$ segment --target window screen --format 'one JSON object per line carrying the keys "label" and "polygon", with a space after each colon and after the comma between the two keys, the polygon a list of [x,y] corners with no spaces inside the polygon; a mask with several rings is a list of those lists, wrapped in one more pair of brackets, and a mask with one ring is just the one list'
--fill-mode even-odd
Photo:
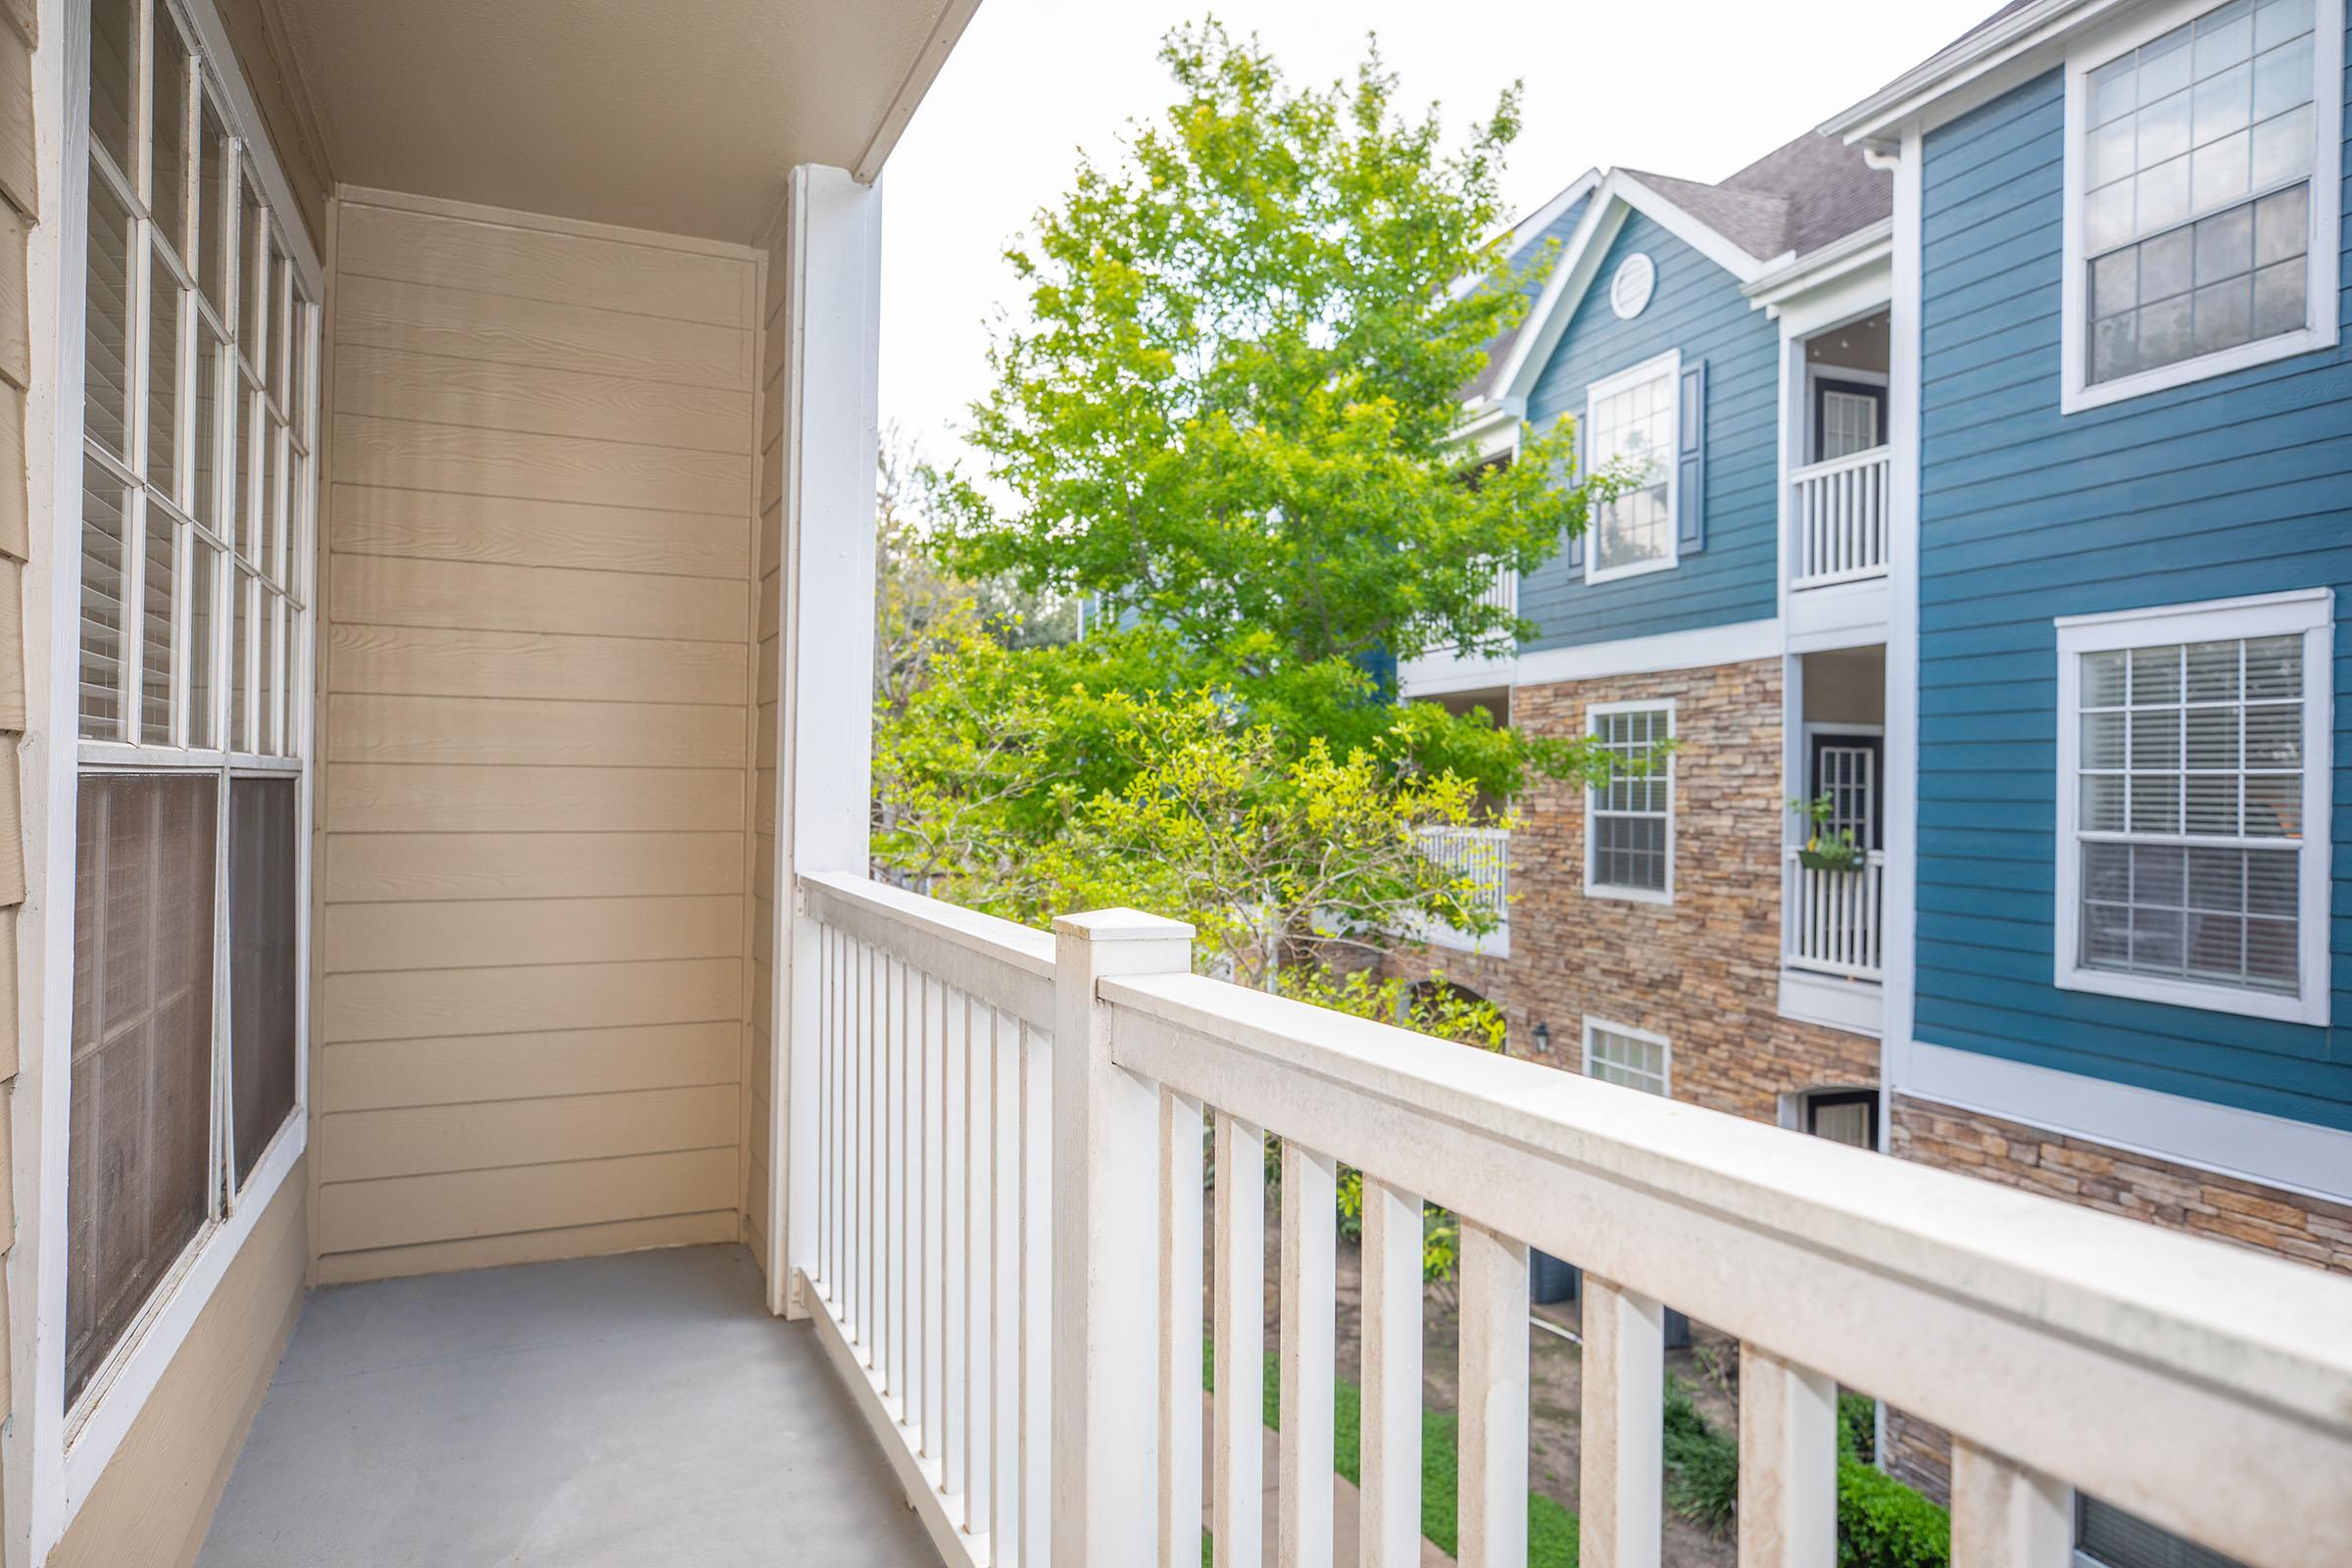
{"label": "window screen", "polygon": [[215,860],[218,779],[212,775],[120,775],[86,776],[79,785],[74,984],[69,1148],[68,1400],[77,1395],[210,1213],[211,1082],[213,1069]]}
{"label": "window screen", "polygon": [[2077,1544],[2080,1555],[2089,1559],[2094,1568],[2243,1568],[2235,1560],[2183,1540],[2109,1503],[2077,1494]]}
{"label": "window screen", "polygon": [[292,778],[238,778],[231,780],[229,823],[230,888],[230,1052],[236,1182],[240,1187],[296,1102],[296,955],[297,784]]}
{"label": "window screen", "polygon": [[1669,1094],[1670,1053],[1669,1043],[1613,1025],[1588,1020],[1586,1026],[1586,1075],[1661,1096]]}
{"label": "window screen", "polygon": [[2282,636],[2080,654],[2080,748],[2081,961],[2083,967],[2161,975],[2292,995],[2298,987],[2298,929],[2304,716],[2302,639]]}
{"label": "window screen", "polygon": [[1603,712],[1593,716],[1593,733],[1613,760],[1610,779],[1591,792],[1590,882],[1593,888],[1664,894],[1670,885],[1671,766],[1654,750],[1672,736],[1672,710],[1662,708]]}
{"label": "window screen", "polygon": [[2310,183],[2315,152],[2313,0],[2232,0],[2093,71],[2087,78],[2083,230],[2089,277],[2088,380],[2093,384],[2305,327]]}

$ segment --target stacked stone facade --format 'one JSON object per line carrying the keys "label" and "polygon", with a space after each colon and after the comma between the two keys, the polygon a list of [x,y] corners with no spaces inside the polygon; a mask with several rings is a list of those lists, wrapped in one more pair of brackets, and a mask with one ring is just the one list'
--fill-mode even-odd
{"label": "stacked stone facade", "polygon": [[[1889,1151],[1896,1155],[2156,1225],[2260,1250],[2352,1276],[2352,1206],[2300,1195],[1998,1118],[1898,1095],[1892,1108]],[[1886,1468],[1940,1502],[1949,1499],[1949,1440],[1942,1430],[1889,1410]]]}
{"label": "stacked stone facade", "polygon": [[[1788,1020],[1778,1014],[1783,850],[1783,688],[1779,661],[1516,687],[1511,722],[1531,735],[1588,734],[1592,704],[1673,700],[1681,749],[1675,760],[1673,901],[1662,905],[1585,895],[1586,808],[1581,787],[1547,783],[1520,801],[1512,841],[1510,958],[1499,960],[1432,949],[1391,959],[1396,971],[1417,978],[1432,968],[1501,1004],[1508,1018],[1510,1054],[1580,1070],[1583,1019],[1589,1015],[1661,1034],[1671,1042],[1673,1098],[1770,1122],[1779,1120],[1782,1095],[1818,1088],[1876,1086],[1880,1047],[1874,1038]],[[1547,1026],[1549,1054],[1537,1049],[1537,1025]]]}

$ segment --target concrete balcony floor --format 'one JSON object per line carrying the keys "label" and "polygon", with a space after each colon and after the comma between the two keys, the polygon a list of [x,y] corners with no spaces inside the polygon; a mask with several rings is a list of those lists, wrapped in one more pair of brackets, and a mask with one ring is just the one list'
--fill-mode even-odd
{"label": "concrete balcony floor", "polygon": [[197,1568],[489,1568],[493,1565],[825,1565],[938,1568],[939,1559],[808,1324],[786,1324],[765,1313],[759,1271],[741,1247],[681,1249],[321,1289],[309,1298],[212,1524]]}

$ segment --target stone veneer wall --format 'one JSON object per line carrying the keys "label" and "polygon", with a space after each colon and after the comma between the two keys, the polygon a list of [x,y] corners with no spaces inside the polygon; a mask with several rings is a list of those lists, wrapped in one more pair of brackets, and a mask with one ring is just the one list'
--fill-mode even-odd
{"label": "stone veneer wall", "polygon": [[[1899,1096],[1893,1105],[1890,1150],[1895,1155],[2162,1226],[2268,1252],[2338,1273],[2352,1274],[2352,1206],[2305,1197],[2031,1126]],[[1943,1430],[1889,1409],[1886,1469],[1941,1502],[1949,1498],[1949,1439]]]}
{"label": "stone veneer wall", "polygon": [[[1675,760],[1674,903],[1659,905],[1584,896],[1586,808],[1579,787],[1544,785],[1522,802],[1513,841],[1511,954],[1501,998],[1510,1023],[1510,1053],[1579,1071],[1586,1014],[1663,1034],[1672,1044],[1672,1098],[1769,1122],[1778,1120],[1780,1095],[1818,1087],[1874,1087],[1880,1074],[1877,1039],[1785,1019],[1777,1012],[1784,810],[1781,668],[1777,659],[1737,664],[1518,687],[1512,696],[1512,722],[1533,734],[1581,735],[1592,703],[1673,699],[1682,748]],[[1535,1053],[1534,1028],[1548,1023],[1550,1056]],[[1467,966],[1435,963],[1476,990]]]}

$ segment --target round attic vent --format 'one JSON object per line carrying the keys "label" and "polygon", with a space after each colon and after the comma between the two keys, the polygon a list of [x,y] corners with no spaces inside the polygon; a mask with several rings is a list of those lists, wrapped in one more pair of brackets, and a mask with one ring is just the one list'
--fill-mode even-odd
{"label": "round attic vent", "polygon": [[1637,253],[1626,258],[1615,271],[1610,288],[1610,304],[1619,318],[1630,319],[1640,315],[1649,303],[1655,283],[1655,267],[1646,254]]}

